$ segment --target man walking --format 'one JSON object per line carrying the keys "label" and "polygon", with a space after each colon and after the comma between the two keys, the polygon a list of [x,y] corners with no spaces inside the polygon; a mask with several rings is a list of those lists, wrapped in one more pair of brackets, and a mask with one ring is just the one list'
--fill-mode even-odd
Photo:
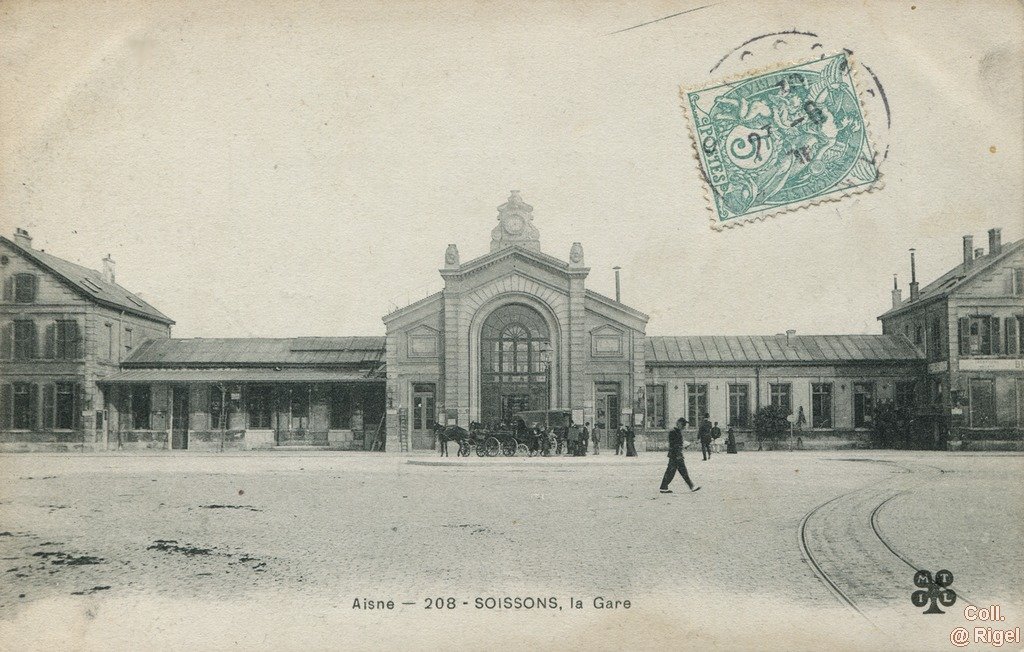
{"label": "man walking", "polygon": [[682,431],[686,424],[686,420],[680,417],[676,423],[676,427],[669,432],[668,440],[669,444],[668,459],[668,465],[662,479],[660,492],[664,494],[673,493],[668,487],[677,471],[692,492],[698,491],[700,487],[694,485],[688,475],[683,456],[683,440]]}
{"label": "man walking", "polygon": [[710,446],[712,439],[712,427],[709,419],[709,415],[705,414],[701,420],[698,431],[698,436],[701,444],[702,460],[707,461],[711,456],[711,450]]}
{"label": "man walking", "polygon": [[[594,428],[590,436],[592,441],[593,447],[593,454],[595,455],[599,454],[599,447],[600,433],[598,428]],[[584,432],[588,432],[590,424],[588,421],[585,425]]]}

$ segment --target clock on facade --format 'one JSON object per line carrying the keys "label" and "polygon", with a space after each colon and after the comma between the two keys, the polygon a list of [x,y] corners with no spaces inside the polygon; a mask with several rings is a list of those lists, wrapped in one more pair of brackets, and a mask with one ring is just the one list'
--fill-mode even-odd
{"label": "clock on facade", "polygon": [[514,235],[518,235],[523,231],[525,224],[524,219],[518,215],[511,215],[505,222],[504,227],[507,233]]}

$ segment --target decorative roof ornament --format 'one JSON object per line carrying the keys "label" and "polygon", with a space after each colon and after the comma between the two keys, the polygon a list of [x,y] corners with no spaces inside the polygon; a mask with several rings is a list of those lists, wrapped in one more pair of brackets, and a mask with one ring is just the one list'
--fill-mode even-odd
{"label": "decorative roof ornament", "polygon": [[575,267],[584,267],[584,254],[582,244],[579,242],[574,242],[571,247],[569,259],[570,261],[570,266]]}
{"label": "decorative roof ornament", "polygon": [[458,269],[460,264],[459,256],[459,252],[456,244],[448,244],[445,256],[445,267],[448,269]]}
{"label": "decorative roof ornament", "polygon": [[505,203],[498,207],[498,224],[492,231],[491,251],[495,252],[510,246],[519,246],[532,251],[540,252],[539,231],[532,223],[533,217],[533,207],[523,201],[518,190],[512,190],[509,198]]}

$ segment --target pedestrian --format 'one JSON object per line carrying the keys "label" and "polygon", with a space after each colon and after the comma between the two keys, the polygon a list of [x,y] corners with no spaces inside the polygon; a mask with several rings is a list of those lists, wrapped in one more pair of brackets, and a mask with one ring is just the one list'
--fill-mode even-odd
{"label": "pedestrian", "polygon": [[589,429],[584,425],[580,430],[579,447],[580,445],[580,456],[585,456],[587,453],[589,444],[590,436]]}
{"label": "pedestrian", "polygon": [[730,426],[727,431],[727,453],[732,454],[737,454],[737,450],[734,429]]}
{"label": "pedestrian", "polygon": [[631,427],[627,427],[625,432],[626,450],[626,456],[637,457],[637,452],[635,446],[635,430]]}
{"label": "pedestrian", "polygon": [[714,422],[714,424],[711,430],[712,444],[712,448],[714,452],[719,453],[721,452],[721,443],[718,441],[721,437],[722,432],[719,426],[718,427],[718,422]]}
{"label": "pedestrian", "polygon": [[661,483],[660,492],[664,494],[673,493],[669,486],[677,471],[692,492],[698,491],[701,487],[695,486],[688,475],[683,456],[683,442],[682,431],[686,424],[686,419],[679,418],[676,423],[676,427],[669,432],[668,440],[669,444],[668,457],[668,464]]}
{"label": "pedestrian", "polygon": [[[593,454],[598,456],[599,452],[599,448],[600,434],[598,429],[594,428],[590,436],[591,436],[593,447]],[[585,425],[585,433],[589,428],[590,424],[588,421]]]}
{"label": "pedestrian", "polygon": [[625,430],[624,426],[620,426],[616,432],[616,455],[620,455],[623,453],[623,449],[625,442]]}
{"label": "pedestrian", "polygon": [[711,450],[710,446],[712,438],[711,434],[712,428],[711,423],[709,419],[709,415],[705,414],[701,420],[698,430],[698,437],[701,445],[702,461],[707,461],[711,456]]}
{"label": "pedestrian", "polygon": [[568,438],[568,454],[571,456],[578,456],[580,445],[579,429],[577,425],[572,425],[569,427]]}
{"label": "pedestrian", "polygon": [[565,438],[561,427],[554,427],[553,429],[556,439],[556,446],[555,455],[562,455],[563,451],[563,447],[565,442]]}

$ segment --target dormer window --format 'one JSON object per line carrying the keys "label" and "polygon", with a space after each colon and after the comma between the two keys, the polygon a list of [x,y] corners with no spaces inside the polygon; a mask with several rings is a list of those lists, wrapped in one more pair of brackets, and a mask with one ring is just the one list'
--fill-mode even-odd
{"label": "dormer window", "polygon": [[14,289],[14,301],[17,303],[33,303],[36,301],[37,287],[37,275],[26,273],[15,274],[13,279]]}

